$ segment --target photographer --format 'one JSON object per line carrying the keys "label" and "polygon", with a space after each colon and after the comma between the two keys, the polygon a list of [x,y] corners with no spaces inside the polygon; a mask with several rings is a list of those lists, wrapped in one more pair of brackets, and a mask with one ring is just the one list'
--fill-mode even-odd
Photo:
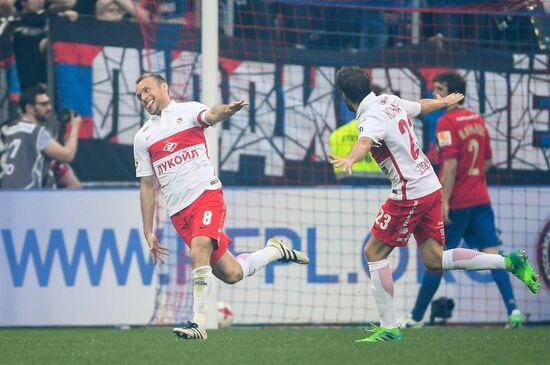
{"label": "photographer", "polygon": [[[55,185],[59,188],[81,188],[82,186],[80,181],[69,164],[68,163],[52,160],[50,167],[54,175]],[[59,144],[65,145],[66,141],[65,142],[67,127],[75,114],[71,109],[64,107],[57,112],[58,127],[54,136]]]}
{"label": "photographer", "polygon": [[3,174],[1,185],[4,188],[27,189],[55,187],[54,175],[51,166],[52,160],[60,162],[69,162],[73,160],[77,152],[78,134],[82,118],[71,111],[69,120],[71,129],[65,146],[56,141],[52,135],[43,125],[48,121],[52,111],[52,106],[44,85],[38,85],[22,91],[19,104],[23,116],[15,123],[4,130],[4,140],[6,150],[2,159],[2,166]]}

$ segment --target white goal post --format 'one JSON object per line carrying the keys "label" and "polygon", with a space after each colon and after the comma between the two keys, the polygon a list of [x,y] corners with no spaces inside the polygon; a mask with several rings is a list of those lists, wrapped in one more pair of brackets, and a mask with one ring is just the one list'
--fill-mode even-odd
{"label": "white goal post", "polygon": [[[218,34],[218,0],[201,1],[201,47],[202,51],[201,64],[202,73],[201,77],[202,103],[210,107],[218,103],[218,45],[219,41]],[[208,307],[207,321],[206,325],[208,329],[218,329],[217,314],[217,303],[219,288],[220,287],[218,279],[214,277],[211,286]],[[207,140],[210,157],[213,165],[217,174],[219,169],[218,152],[219,137],[218,126],[207,129]]]}

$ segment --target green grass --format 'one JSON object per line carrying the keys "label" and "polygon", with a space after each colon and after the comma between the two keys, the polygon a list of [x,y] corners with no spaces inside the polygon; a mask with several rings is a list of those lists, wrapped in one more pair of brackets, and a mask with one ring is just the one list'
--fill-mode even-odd
{"label": "green grass", "polygon": [[208,341],[185,341],[176,339],[169,328],[133,328],[129,330],[121,330],[106,328],[92,328],[0,329],[0,363],[5,364],[168,364],[215,364],[219,365],[246,364],[264,365],[275,364],[383,364],[388,365],[419,364],[546,364],[550,358],[550,327],[525,328],[517,330],[506,330],[502,328],[451,328],[429,328],[405,331],[405,341],[401,343],[354,344],[354,340],[365,337],[366,332],[358,328],[241,328],[209,331]]}

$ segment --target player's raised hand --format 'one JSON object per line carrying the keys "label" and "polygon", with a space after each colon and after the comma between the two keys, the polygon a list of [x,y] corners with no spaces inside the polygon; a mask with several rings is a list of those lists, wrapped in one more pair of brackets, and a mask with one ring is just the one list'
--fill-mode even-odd
{"label": "player's raised hand", "polygon": [[248,105],[244,100],[238,100],[232,102],[228,104],[218,104],[214,105],[211,109],[207,111],[205,115],[205,119],[209,125],[213,125],[229,118],[234,114],[240,110],[245,106]]}
{"label": "player's raised hand", "polygon": [[224,112],[229,114],[231,115],[242,109],[243,107],[249,105],[243,100],[236,100],[238,101],[234,101],[226,105]]}
{"label": "player's raised hand", "polygon": [[170,253],[168,248],[160,244],[157,238],[152,232],[145,236],[149,247],[152,259],[154,265],[158,262],[162,265],[164,262],[164,257],[169,255]]}
{"label": "player's raised hand", "polygon": [[443,101],[447,103],[446,107],[448,107],[458,103],[459,102],[464,99],[464,95],[461,93],[452,93],[444,97],[440,97],[438,94],[437,97],[438,99]]}
{"label": "player's raised hand", "polygon": [[338,168],[342,169],[344,173],[346,173],[350,175],[352,174],[352,169],[353,163],[350,159],[334,156],[333,154],[329,154],[328,157],[329,162]]}

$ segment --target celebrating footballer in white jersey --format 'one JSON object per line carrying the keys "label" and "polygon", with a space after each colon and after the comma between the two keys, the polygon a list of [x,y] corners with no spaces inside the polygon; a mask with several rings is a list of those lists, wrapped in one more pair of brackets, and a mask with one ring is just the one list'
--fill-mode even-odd
{"label": "celebrating footballer in white jersey", "polygon": [[242,99],[228,104],[219,104],[209,108],[198,102],[177,103],[170,98],[168,84],[160,74],[145,73],[136,80],[136,96],[151,116],[137,133],[134,142],[134,152],[136,168],[136,176],[140,178],[140,199],[144,234],[150,250],[153,262],[163,263],[169,252],[168,248],[161,245],[153,232],[155,197],[153,175],[159,180],[163,197],[167,203],[170,216],[175,229],[190,248],[190,257],[193,270],[193,319],[181,327],[174,328],[174,334],[183,339],[206,339],[207,296],[213,275],[231,285],[254,273],[273,261],[295,262],[301,264],[307,264],[309,260],[306,254],[287,247],[281,238],[271,237],[265,247],[255,252],[242,254],[235,258],[227,248],[232,240],[223,232],[226,210],[221,183],[216,175],[209,156],[204,129],[229,118],[247,105]]}
{"label": "celebrating footballer in white jersey", "polygon": [[359,138],[368,137],[374,142],[371,150],[373,157],[392,183],[391,198],[397,200],[407,200],[422,197],[442,188],[428,159],[419,146],[414,130],[411,118],[420,114],[421,108],[420,103],[403,100],[396,96],[390,95],[384,95],[377,96],[371,92],[361,102],[357,110],[357,127],[359,131]]}
{"label": "celebrating footballer in white jersey", "polygon": [[538,291],[538,278],[522,251],[514,251],[508,257],[461,248],[456,248],[443,252],[444,232],[442,217],[442,199],[441,186],[429,161],[419,147],[410,118],[422,113],[427,113],[456,104],[465,97],[459,93],[453,93],[438,99],[422,99],[417,102],[406,101],[394,96],[385,95],[375,96],[372,92],[368,73],[357,66],[340,68],[336,76],[336,83],[348,108],[357,114],[358,139],[346,157],[329,155],[329,162],[351,174],[353,164],[366,156],[369,151],[392,183],[391,193],[374,220],[371,236],[365,247],[365,255],[368,262],[373,291],[380,317],[380,326],[373,326],[372,335],[356,342],[403,341],[403,336],[396,319],[393,304],[394,285],[388,258],[393,248],[406,245],[412,234],[416,239],[422,259],[429,270],[435,271],[459,269],[466,270],[507,269],[523,281],[534,294]]}

